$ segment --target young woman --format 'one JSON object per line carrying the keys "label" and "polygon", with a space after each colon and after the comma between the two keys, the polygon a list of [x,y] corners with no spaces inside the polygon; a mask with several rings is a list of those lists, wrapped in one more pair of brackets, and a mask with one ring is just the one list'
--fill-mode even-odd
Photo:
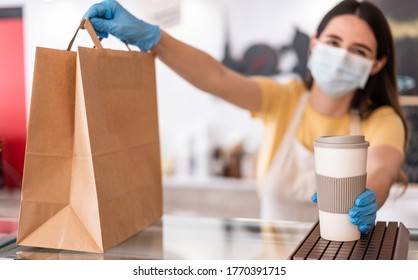
{"label": "young woman", "polygon": [[311,41],[309,62],[310,78],[308,84],[295,80],[283,85],[268,77],[249,77],[241,75],[225,67],[207,54],[172,37],[157,26],[149,24],[136,18],[115,1],[109,0],[93,5],[83,17],[89,18],[99,36],[106,37],[111,34],[128,44],[136,45],[143,51],[153,51],[157,57],[194,86],[251,112],[263,121],[265,127],[258,160],[258,175],[259,191],[262,202],[262,218],[317,221],[317,208],[311,200],[316,200],[316,193],[313,153],[313,142],[319,135],[334,135],[363,134],[370,143],[367,170],[367,190],[359,196],[354,207],[350,211],[351,221],[365,234],[374,225],[377,209],[383,205],[388,196],[390,188],[399,175],[408,133],[406,122],[399,105],[395,71],[393,41],[387,21],[379,9],[367,1],[344,0],[325,15]]}

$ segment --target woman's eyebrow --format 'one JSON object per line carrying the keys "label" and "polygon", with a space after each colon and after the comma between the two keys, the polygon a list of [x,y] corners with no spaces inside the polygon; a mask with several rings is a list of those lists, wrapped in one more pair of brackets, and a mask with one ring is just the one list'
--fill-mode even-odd
{"label": "woman's eyebrow", "polygon": [[332,38],[330,39],[335,39],[341,41],[342,41],[342,38],[336,35],[330,34],[328,35],[324,35],[327,37]]}
{"label": "woman's eyebrow", "polygon": [[[361,43],[355,43],[352,45],[356,45],[355,46],[363,49],[368,51],[368,52],[372,53],[372,49],[370,47],[365,44]],[[344,40],[343,39],[337,35],[331,34],[327,35],[325,35],[326,37],[340,41]]]}
{"label": "woman's eyebrow", "polygon": [[370,47],[364,44],[360,43],[354,43],[354,45],[361,48],[366,50],[371,53],[372,53],[372,51]]}

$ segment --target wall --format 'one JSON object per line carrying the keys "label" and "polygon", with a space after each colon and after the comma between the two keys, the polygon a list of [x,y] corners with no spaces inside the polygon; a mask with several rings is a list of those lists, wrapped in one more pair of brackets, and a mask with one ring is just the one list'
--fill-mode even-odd
{"label": "wall", "polygon": [[[298,27],[308,34],[312,34],[319,20],[325,12],[339,1],[333,0],[310,1],[262,0],[258,1],[242,0],[181,0],[180,5],[180,24],[165,29],[173,36],[207,52],[220,61],[224,54],[225,38],[229,29],[232,56],[239,58],[247,47],[255,42],[262,42],[277,46],[288,43],[292,39],[294,28]],[[176,168],[179,173],[186,173],[190,151],[195,155],[198,175],[203,176],[207,173],[207,154],[214,143],[227,147],[244,140],[245,147],[252,151],[256,150],[262,130],[260,122],[251,118],[249,113],[226,103],[196,89],[174,74],[171,70],[161,63],[157,61],[157,80],[160,126],[163,153],[166,158],[177,162]],[[23,6],[26,72],[26,91],[28,102],[30,98],[32,72],[36,46],[65,49],[75,31],[81,17],[90,5],[97,1],[87,0],[57,0],[53,1],[35,0],[2,0],[0,6]],[[150,17],[142,9],[146,0],[125,1],[119,1],[134,14],[146,20]],[[125,48],[114,38],[110,38],[103,43],[106,48]],[[82,32],[75,44],[88,46],[92,45],[86,34]]]}
{"label": "wall", "polygon": [[21,11],[20,7],[11,9],[1,9],[0,22],[0,101],[0,159],[0,188],[4,186],[8,188],[19,188],[21,185],[23,170],[26,141],[26,120],[24,66],[23,55],[24,51],[23,40],[23,25]]}

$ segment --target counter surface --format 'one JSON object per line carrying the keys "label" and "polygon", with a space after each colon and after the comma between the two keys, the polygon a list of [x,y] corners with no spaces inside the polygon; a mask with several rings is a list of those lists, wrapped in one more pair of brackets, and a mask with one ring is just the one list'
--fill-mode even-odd
{"label": "counter surface", "polygon": [[[98,254],[69,251],[17,246],[13,241],[13,234],[0,236],[0,258],[13,259],[134,259],[158,259],[181,260],[185,259],[198,260],[218,260],[239,259],[243,260],[262,259],[287,259],[313,227],[314,223],[307,223],[283,221],[268,221],[256,219],[224,219],[165,215],[162,219],[119,245],[102,254]],[[408,259],[418,259],[418,231],[410,228],[410,235]]]}

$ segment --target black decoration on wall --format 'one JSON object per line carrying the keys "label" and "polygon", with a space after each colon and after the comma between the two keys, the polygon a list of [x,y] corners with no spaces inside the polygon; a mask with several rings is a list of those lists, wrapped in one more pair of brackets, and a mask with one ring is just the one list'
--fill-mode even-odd
{"label": "black decoration on wall", "polygon": [[279,74],[282,74],[278,68],[278,65],[282,56],[287,52],[292,51],[297,55],[297,63],[290,72],[298,74],[302,78],[306,77],[308,53],[310,39],[308,35],[295,28],[295,33],[292,42],[288,45],[278,46],[276,47],[268,45],[264,43],[256,43],[248,47],[240,59],[234,59],[231,54],[230,43],[228,35],[225,44],[224,51],[224,55],[222,62],[224,65],[240,73],[247,75],[254,75],[271,76]]}

